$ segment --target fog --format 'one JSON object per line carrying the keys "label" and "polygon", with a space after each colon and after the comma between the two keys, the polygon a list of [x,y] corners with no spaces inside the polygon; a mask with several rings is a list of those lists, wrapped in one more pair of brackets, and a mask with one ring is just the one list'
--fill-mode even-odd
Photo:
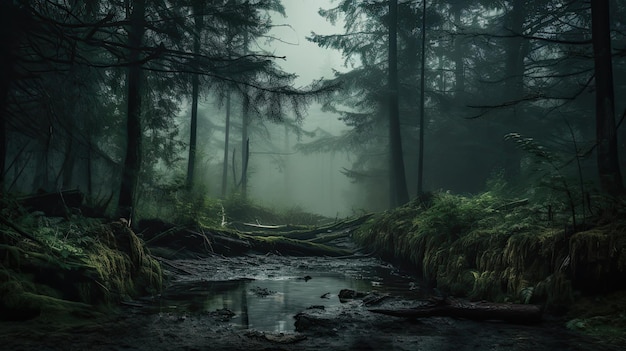
{"label": "fog", "polygon": [[[272,155],[253,154],[251,162],[253,175],[250,182],[250,188],[253,198],[266,206],[299,206],[305,210],[331,217],[344,217],[364,208],[358,193],[358,188],[339,170],[351,167],[351,159],[349,154],[342,152],[306,155],[295,150],[295,145],[299,142],[306,142],[312,138],[303,137],[299,141],[297,136],[281,133],[279,128],[272,132],[271,140],[276,144],[285,145],[282,168],[271,162]],[[280,39],[271,42],[271,51],[280,56],[285,56],[286,60],[279,60],[278,64],[287,72],[298,74],[295,86],[305,86],[316,80],[333,77],[332,69],[342,70],[341,54],[335,50],[323,49],[305,39],[313,31],[320,33],[334,33],[340,31],[340,27],[332,25],[316,13],[320,7],[327,8],[331,6],[331,1],[323,0],[290,0],[284,2],[286,17],[274,15],[273,20],[277,27],[269,34]],[[313,104],[308,110],[302,125],[303,130],[312,131],[321,130],[337,136],[348,128],[338,119],[339,115],[321,111],[320,104]]]}
{"label": "fog", "polygon": [[[441,191],[466,194],[505,189],[519,197],[539,195],[568,202],[597,190],[621,189],[626,131],[622,125],[626,88],[625,5],[615,3],[608,11],[609,27],[593,34],[591,10],[586,5],[508,1],[495,3],[471,2],[273,0],[229,2],[228,8],[216,3],[145,2],[145,6],[125,7],[119,2],[56,3],[43,1],[4,4],[7,11],[31,13],[28,24],[10,23],[5,70],[1,82],[0,155],[3,192],[20,195],[78,188],[101,210],[128,216],[138,207],[159,202],[192,205],[182,194],[208,198],[213,204],[238,196],[277,210],[297,208],[335,218],[396,207],[426,193]],[[50,24],[56,30],[41,30]]]}
{"label": "fog", "polygon": [[[340,171],[345,168],[351,168],[354,157],[345,151],[305,154],[296,150],[296,145],[314,140],[318,137],[327,134],[338,136],[348,129],[335,113],[322,111],[320,103],[314,102],[307,109],[299,125],[303,131],[314,133],[308,135],[295,133],[279,124],[263,121],[252,122],[253,132],[250,138],[250,151],[248,193],[251,199],[261,205],[279,210],[297,208],[333,218],[348,216],[367,209],[359,192],[359,187]],[[333,78],[333,70],[345,71],[341,54],[336,50],[324,49],[306,39],[313,31],[320,33],[335,33],[341,31],[341,22],[334,26],[316,13],[320,7],[327,8],[331,6],[331,0],[289,0],[284,2],[286,17],[273,12],[272,20],[275,26],[268,35],[268,39],[256,42],[258,49],[286,58],[277,60],[277,64],[286,72],[296,74],[295,87],[305,87],[317,80]],[[224,125],[225,107],[208,97],[204,105],[206,117],[216,124]],[[206,154],[211,154],[215,162],[223,158],[221,151],[204,150]],[[233,107],[233,119],[239,120],[241,112],[240,107]],[[240,138],[229,147],[240,151]],[[182,124],[190,112],[186,108],[181,116]],[[218,132],[212,137],[223,141],[223,133]],[[219,178],[219,172],[210,172],[210,177]],[[221,166],[214,163],[207,166],[218,168],[221,173]],[[241,162],[237,155],[236,163]],[[233,177],[229,169],[229,178]],[[218,194],[215,188],[213,194]]]}

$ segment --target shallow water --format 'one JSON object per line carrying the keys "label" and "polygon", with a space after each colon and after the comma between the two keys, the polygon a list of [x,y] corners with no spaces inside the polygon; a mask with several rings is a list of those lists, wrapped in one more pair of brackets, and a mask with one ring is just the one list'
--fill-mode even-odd
{"label": "shallow water", "polygon": [[[233,324],[239,327],[267,331],[281,332],[294,330],[294,315],[311,307],[329,309],[341,304],[338,294],[341,289],[350,289],[361,292],[384,294],[388,293],[395,296],[416,297],[418,292],[412,278],[398,274],[389,266],[381,265],[379,261],[374,259],[337,261],[321,258],[304,258],[291,265],[282,263],[277,257],[278,262],[266,260],[252,268],[241,278],[217,281],[207,280],[189,280],[177,282],[167,289],[156,307],[158,312],[201,313],[213,313],[217,310],[225,309],[234,312],[233,316],[223,315]],[[216,271],[203,268],[202,262],[195,262],[198,276],[205,279],[215,277]],[[232,273],[241,277],[241,272],[233,268]]]}

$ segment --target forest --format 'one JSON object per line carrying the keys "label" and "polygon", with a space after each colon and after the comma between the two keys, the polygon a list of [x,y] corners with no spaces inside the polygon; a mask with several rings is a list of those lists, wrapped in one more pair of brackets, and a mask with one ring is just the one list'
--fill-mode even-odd
{"label": "forest", "polygon": [[128,349],[351,349],[436,350],[449,348],[511,350],[618,350],[626,341],[626,198],[621,168],[626,162],[626,64],[626,4],[617,0],[66,0],[11,0],[0,2],[0,331],[8,349]]}

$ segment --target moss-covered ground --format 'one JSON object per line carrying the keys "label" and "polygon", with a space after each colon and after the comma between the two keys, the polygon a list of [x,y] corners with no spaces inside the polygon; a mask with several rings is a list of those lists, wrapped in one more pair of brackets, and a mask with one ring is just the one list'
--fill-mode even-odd
{"label": "moss-covered ground", "polygon": [[542,301],[552,304],[569,303],[577,291],[584,293],[604,292],[624,287],[624,283],[617,278],[626,275],[626,218],[616,214],[614,220],[580,226],[576,231],[570,226],[547,219],[545,209],[526,200],[505,202],[486,192],[479,196],[467,197],[438,192],[428,198],[417,199],[402,207],[374,216],[356,232],[355,240],[384,257],[414,269],[428,281],[440,289],[455,295],[469,296],[476,299],[505,300],[521,302]]}
{"label": "moss-covered ground", "polygon": [[[356,241],[381,256],[422,276],[427,283],[445,293],[477,300],[505,301],[542,304],[550,311],[560,313],[570,310],[570,318],[584,318],[571,324],[587,330],[603,330],[594,333],[612,332],[608,329],[615,328],[621,333],[625,332],[626,299],[613,297],[609,306],[602,306],[600,310],[583,298],[596,297],[626,288],[626,212],[622,202],[613,202],[610,213],[587,218],[584,224],[573,225],[566,220],[557,220],[547,205],[526,199],[506,200],[489,192],[474,196],[460,196],[442,192],[423,196],[399,208],[375,215],[353,235]],[[587,313],[582,316],[579,304],[585,301]]]}
{"label": "moss-covered ground", "polygon": [[125,223],[79,217],[69,218],[51,218],[40,215],[20,212],[18,207],[3,208],[0,226],[0,314],[4,320],[23,320],[38,317],[46,318],[53,316],[57,321],[62,316],[86,316],[101,312],[121,301],[139,296],[159,293],[162,279],[160,265],[146,250],[142,242]]}

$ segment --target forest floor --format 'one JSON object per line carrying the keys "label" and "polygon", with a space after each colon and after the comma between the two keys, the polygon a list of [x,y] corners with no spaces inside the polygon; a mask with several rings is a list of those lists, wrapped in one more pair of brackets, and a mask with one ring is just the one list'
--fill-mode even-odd
{"label": "forest floor", "polygon": [[[61,323],[51,317],[41,317],[22,322],[0,322],[0,349],[9,350],[295,350],[621,350],[618,343],[586,337],[567,329],[564,320],[548,316],[538,325],[516,325],[493,321],[483,322],[443,317],[435,317],[410,320],[371,313],[368,308],[404,308],[418,305],[420,299],[433,293],[412,277],[375,258],[362,256],[347,258],[282,256],[275,254],[246,254],[228,257],[213,255],[206,257],[161,259],[167,280],[161,296],[128,301],[116,308],[115,312],[75,319]],[[371,292],[339,303],[339,291],[345,288]],[[259,313],[271,322],[255,324]],[[288,301],[291,296],[302,299],[302,305]],[[283,314],[272,311],[291,304],[291,309],[282,310]],[[254,310],[264,303],[267,308],[254,315]],[[342,246],[352,245],[344,237]]]}
{"label": "forest floor", "polygon": [[[323,225],[261,225],[257,223],[232,223],[228,226],[179,226],[156,220],[139,223],[137,231],[130,230],[128,222],[69,217],[65,219],[5,210],[0,228],[0,350],[361,350],[622,350],[625,342],[626,291],[579,297],[567,306],[570,313],[544,314],[541,323],[521,324],[447,317],[401,318],[372,312],[376,310],[402,310],[419,308],[450,296],[428,286],[420,276],[405,272],[373,256],[395,257],[384,248],[412,248],[401,240],[436,251],[435,259],[423,261],[430,264],[456,263],[440,253],[463,253],[466,247],[481,253],[515,251],[514,257],[535,257],[497,239],[517,240],[523,233],[508,234],[492,231],[457,236],[467,241],[457,242],[447,226],[472,222],[465,213],[474,214],[476,206],[447,197],[432,206],[438,217],[414,204],[379,216],[367,215]],[[621,223],[617,230],[582,233],[597,239],[589,242],[612,253],[621,251],[623,241],[603,239],[621,231]],[[489,246],[476,245],[474,238],[489,237]],[[410,231],[430,241],[407,240]],[[535,240],[518,240],[526,246],[533,247]],[[428,223],[443,223],[445,227],[424,226]],[[421,228],[436,229],[433,233],[422,233]],[[451,266],[452,273],[468,268]],[[523,306],[521,299],[508,299]],[[448,295],[462,296],[449,289]],[[519,217],[530,217],[521,211]],[[541,300],[527,302],[542,304]]]}

